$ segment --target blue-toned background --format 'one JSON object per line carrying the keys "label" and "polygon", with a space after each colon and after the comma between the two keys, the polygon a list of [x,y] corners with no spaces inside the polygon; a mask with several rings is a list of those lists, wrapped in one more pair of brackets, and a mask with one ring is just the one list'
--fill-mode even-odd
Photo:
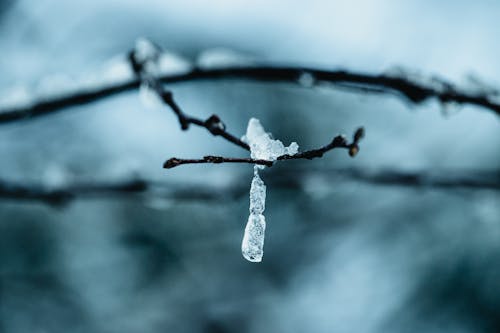
{"label": "blue-toned background", "polygon": [[[197,128],[182,133],[172,113],[166,108],[147,108],[134,91],[40,118],[0,125],[0,180],[56,187],[76,183],[129,179],[137,176],[169,185],[216,190],[237,184],[240,193],[207,200],[194,195],[174,198],[157,193],[141,196],[105,196],[76,199],[63,206],[0,199],[0,332],[494,332],[500,330],[500,191],[493,189],[373,184],[335,172],[339,169],[382,170],[464,176],[486,172],[498,181],[500,169],[500,121],[493,113],[476,107],[445,107],[432,101],[416,107],[392,96],[358,94],[329,87],[306,89],[294,85],[233,81],[181,83],[169,87],[184,110],[203,119],[216,112],[234,134],[244,134],[249,117],[259,117],[267,130],[286,143],[297,141],[303,150],[323,145],[339,132],[349,134],[360,124],[368,131],[358,156],[351,160],[344,151],[334,151],[319,160],[282,163],[261,173],[268,186],[266,216],[268,224],[264,260],[260,265],[244,261],[239,248],[248,213],[247,193],[253,171],[250,165],[193,165],[166,171],[161,166],[167,157],[200,157],[207,154],[245,157],[247,153]],[[206,49],[226,49],[257,61],[379,73],[403,70],[427,77],[437,75],[474,90],[478,79],[485,85],[500,88],[499,33],[500,4],[496,1],[249,1],[35,1],[0,1],[0,106],[31,97],[49,95],[74,84],[102,79],[103,73],[122,58],[139,37],[146,37],[193,63]]]}

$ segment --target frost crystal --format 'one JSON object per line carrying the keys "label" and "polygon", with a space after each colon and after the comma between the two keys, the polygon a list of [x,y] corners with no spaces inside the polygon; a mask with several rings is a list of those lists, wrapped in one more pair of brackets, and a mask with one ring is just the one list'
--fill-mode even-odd
{"label": "frost crystal", "polygon": [[[260,165],[254,165],[254,176],[251,184],[250,193],[250,205],[249,209],[250,213],[246,227],[242,243],[242,253],[244,258],[252,262],[258,262],[262,261],[266,222],[263,213],[265,209],[266,187],[259,175],[258,170],[265,168]],[[297,154],[299,146],[296,142],[291,143],[289,147],[285,147],[281,141],[272,139],[271,134],[266,132],[258,119],[250,118],[248,125],[246,135],[241,139],[249,144],[251,151],[251,157],[255,159],[261,159],[274,161],[280,156],[285,154],[292,155]]]}

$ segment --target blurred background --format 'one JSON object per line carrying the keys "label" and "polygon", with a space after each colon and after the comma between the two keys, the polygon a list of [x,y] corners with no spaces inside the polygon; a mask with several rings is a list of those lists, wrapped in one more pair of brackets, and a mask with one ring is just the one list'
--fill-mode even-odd
{"label": "blurred background", "polygon": [[[343,151],[333,151],[320,160],[284,162],[260,173],[267,186],[265,259],[258,265],[242,259],[240,244],[248,214],[248,191],[252,175],[251,165],[190,165],[164,171],[161,164],[169,157],[200,157],[208,154],[245,157],[248,153],[196,127],[182,133],[170,109],[146,105],[135,90],[35,119],[0,124],[0,181],[7,183],[58,189],[66,186],[145,179],[159,185],[145,194],[109,193],[79,197],[60,203],[0,198],[0,332],[500,332],[500,121],[492,112],[472,106],[444,106],[431,101],[417,107],[395,97],[354,93],[333,87],[304,88],[293,84],[221,80],[173,84],[169,87],[184,110],[203,119],[217,112],[232,133],[243,135],[250,117],[260,118],[265,128],[286,144],[296,140],[302,150],[319,147],[339,133],[351,134],[357,126],[364,126],[367,133],[357,157],[352,159]],[[498,27],[500,4],[496,1],[286,1],[159,1],[120,1],[0,0],[0,105],[14,105],[39,96],[52,96],[76,86],[115,78],[108,69],[118,68],[138,37],[146,37],[189,63],[249,59],[259,62],[378,73],[402,70],[429,76],[437,75],[465,87],[500,86]],[[410,182],[370,181],[370,175],[390,172],[447,178],[448,182],[478,175],[494,186],[454,186],[416,185]]]}

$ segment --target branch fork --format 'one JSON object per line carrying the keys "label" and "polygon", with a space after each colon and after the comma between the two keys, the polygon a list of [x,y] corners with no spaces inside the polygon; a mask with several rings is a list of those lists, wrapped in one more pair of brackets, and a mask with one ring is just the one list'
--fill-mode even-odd
{"label": "branch fork", "polygon": [[[149,62],[157,61],[158,57],[146,57],[142,60],[137,57],[135,49],[129,52],[129,59],[131,67],[141,81],[141,84],[145,84],[150,88],[158,95],[165,105],[169,106],[177,117],[182,130],[188,130],[191,124],[204,128],[214,136],[220,136],[227,141],[244,149],[250,151],[249,145],[234,135],[228,132],[226,126],[219,116],[215,114],[204,120],[190,116],[183,111],[175,101],[172,92],[164,88],[161,82],[151,73],[146,70]],[[338,148],[342,148],[347,149],[350,156],[353,157],[359,152],[359,142],[364,135],[364,130],[361,126],[355,132],[353,136],[353,140],[350,144],[345,137],[341,135],[336,136],[330,143],[320,148],[298,153],[294,155],[284,155],[277,157],[277,160],[308,159],[320,158],[328,151]],[[246,163],[262,165],[270,167],[275,163],[269,160],[246,158],[239,158],[207,155],[200,159],[184,159],[173,157],[164,162],[163,167],[169,169],[186,164],[192,164],[211,163],[215,164],[228,163]],[[157,46],[154,47],[160,52]]]}

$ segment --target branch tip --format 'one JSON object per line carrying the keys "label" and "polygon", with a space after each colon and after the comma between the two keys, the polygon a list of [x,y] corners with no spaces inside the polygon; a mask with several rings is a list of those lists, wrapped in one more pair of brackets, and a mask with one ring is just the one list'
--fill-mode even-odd
{"label": "branch tip", "polygon": [[352,144],[349,148],[349,152],[348,150],[349,156],[354,157],[356,156],[359,151],[359,146],[356,144]]}
{"label": "branch tip", "polygon": [[175,158],[171,158],[164,162],[163,167],[163,168],[168,169],[174,168],[175,167],[183,163],[182,162],[180,159],[173,157]]}
{"label": "branch tip", "polygon": [[365,131],[364,127],[359,127],[356,131],[353,138],[354,138],[354,142],[359,142],[365,135]]}

